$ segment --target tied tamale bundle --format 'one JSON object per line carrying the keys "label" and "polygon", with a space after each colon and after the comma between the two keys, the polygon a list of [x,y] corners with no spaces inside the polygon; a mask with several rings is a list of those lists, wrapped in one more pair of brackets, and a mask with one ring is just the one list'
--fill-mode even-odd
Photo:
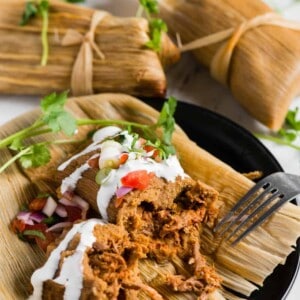
{"label": "tied tamale bundle", "polygon": [[[223,279],[223,285],[246,296],[263,284],[264,279],[270,274],[278,264],[284,263],[287,256],[292,251],[300,232],[300,208],[292,204],[287,203],[265,223],[251,234],[243,241],[232,247],[226,242],[214,237],[210,227],[204,225],[200,240],[202,251]],[[28,293],[27,288],[32,272],[44,262],[45,257],[38,249],[20,241],[16,237],[9,229],[10,222],[18,212],[20,205],[34,197],[38,190],[47,191],[53,191],[56,187],[53,175],[59,165],[79,150],[77,145],[57,145],[52,148],[53,158],[49,165],[36,169],[23,171],[15,165],[7,173],[0,176],[1,189],[0,193],[1,217],[1,265],[2,279],[0,283],[2,297],[6,299],[24,298]],[[219,199],[223,205],[220,209],[220,217],[225,214],[242,195],[253,186],[253,182],[199,147],[187,137],[178,126],[173,137],[173,141],[185,172],[196,180],[200,180],[214,188],[219,194]],[[77,117],[121,119],[148,124],[152,124],[157,120],[158,112],[145,104],[130,96],[118,94],[103,94],[80,98],[69,99],[68,109]],[[166,273],[175,272],[174,268],[183,272],[186,268],[182,261],[174,259],[173,264],[159,264],[151,260],[146,260],[139,265],[139,269],[147,282],[168,299],[196,299],[189,294],[177,295],[170,295],[162,289],[161,283]],[[33,122],[40,113],[36,110],[2,127],[2,136],[12,133]],[[10,150],[1,150],[1,163],[8,160],[11,156]],[[78,133],[79,140],[85,136],[92,128],[81,127]],[[234,295],[224,290],[223,295],[229,299],[237,299]],[[45,139],[53,140],[53,135],[46,135]],[[148,299],[147,294],[140,299]]]}
{"label": "tied tamale bundle", "polygon": [[25,8],[26,0],[14,0],[10,1],[0,0],[0,7],[0,93],[11,94],[47,94],[54,90],[59,91],[70,89],[73,95],[86,95],[95,92],[124,92],[130,94],[148,97],[163,97],[166,90],[166,80],[162,64],[171,64],[179,59],[179,51],[166,35],[162,37],[161,50],[159,54],[145,46],[149,39],[148,20],[141,18],[125,18],[115,17],[106,12],[90,9],[60,1],[50,1],[49,12],[49,26],[48,30],[49,54],[47,65],[41,67],[41,61],[43,50],[41,39],[42,20],[39,16],[32,19],[24,26],[20,26],[20,21]]}
{"label": "tied tamale bundle", "polygon": [[161,16],[166,22],[171,32],[180,36],[183,44],[181,51],[187,51],[192,50],[199,62],[210,69],[212,76],[230,89],[233,95],[251,115],[273,130],[278,130],[282,125],[292,99],[296,96],[300,88],[300,23],[288,21],[276,14],[261,0],[248,0],[244,1],[232,0],[221,1],[215,0],[159,0]]}

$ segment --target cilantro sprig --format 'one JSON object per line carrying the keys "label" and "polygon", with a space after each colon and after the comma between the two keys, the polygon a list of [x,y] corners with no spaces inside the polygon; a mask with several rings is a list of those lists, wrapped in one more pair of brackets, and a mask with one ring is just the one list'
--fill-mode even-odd
{"label": "cilantro sprig", "polygon": [[271,141],[279,144],[288,146],[297,150],[300,150],[300,145],[297,145],[294,143],[300,135],[300,112],[299,107],[294,108],[296,109],[290,110],[289,110],[286,116],[284,124],[282,128],[276,133],[272,135],[258,134],[256,134],[257,137]]}
{"label": "cilantro sprig", "polygon": [[47,64],[49,53],[48,33],[49,19],[49,1],[47,0],[32,1],[34,0],[26,2],[24,11],[20,21],[20,26],[24,26],[28,24],[30,20],[38,16],[42,17],[42,22],[41,39],[43,51],[42,52],[41,65],[44,66]]}
{"label": "cilantro sprig", "polygon": [[167,26],[165,22],[161,19],[159,18],[153,18],[152,16],[153,14],[157,14],[159,12],[159,8],[158,1],[156,0],[139,0],[140,5],[137,12],[137,16],[141,17],[144,12],[149,23],[150,35],[151,39],[146,43],[146,47],[147,47],[157,52],[161,51],[161,44],[162,34],[166,32],[167,32]]}
{"label": "cilantro sprig", "polygon": [[[49,53],[48,29],[49,25],[49,16],[50,0],[31,0],[27,2],[26,1],[24,11],[21,17],[19,24],[21,26],[27,25],[30,21],[38,16],[42,18],[42,25],[41,36],[42,50],[41,65],[46,66],[48,61]],[[66,2],[75,3],[83,2],[86,0],[65,0]]]}
{"label": "cilantro sprig", "polygon": [[54,144],[61,144],[82,142],[74,139],[61,139],[30,144],[29,138],[42,135],[49,133],[56,133],[61,132],[68,136],[74,135],[78,126],[91,125],[101,126],[116,125],[122,126],[128,128],[134,128],[142,131],[145,138],[149,139],[149,143],[155,145],[159,150],[163,159],[176,152],[172,145],[171,140],[175,125],[174,115],[176,106],[176,102],[175,98],[171,97],[164,104],[156,124],[148,125],[121,120],[93,119],[75,119],[70,113],[65,110],[64,106],[67,100],[67,92],[63,92],[59,94],[53,93],[43,98],[41,102],[41,115],[33,124],[1,140],[0,141],[0,148],[8,148],[15,152],[15,155],[0,167],[0,173],[2,172],[12,164],[18,160],[23,168],[37,167],[45,165],[51,160],[51,153],[48,147]]}

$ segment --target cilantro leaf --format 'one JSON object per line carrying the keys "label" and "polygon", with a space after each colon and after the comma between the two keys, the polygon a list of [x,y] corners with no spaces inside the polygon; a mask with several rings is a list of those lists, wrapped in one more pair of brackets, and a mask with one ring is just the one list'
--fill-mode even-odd
{"label": "cilantro leaf", "polygon": [[297,130],[295,131],[300,131],[300,120],[299,107],[297,107],[293,110],[289,110],[287,114],[286,119],[285,121],[287,126],[288,126],[292,129]]}
{"label": "cilantro leaf", "polygon": [[30,20],[36,16],[38,12],[38,8],[36,4],[30,1],[25,4],[25,8],[21,19],[19,25],[22,26],[27,25]]}
{"label": "cilantro leaf", "polygon": [[296,140],[297,136],[298,136],[296,131],[292,130],[288,130],[281,128],[278,132],[279,135],[285,140],[289,142],[292,142]]}
{"label": "cilantro leaf", "polygon": [[46,164],[50,161],[51,157],[50,152],[46,145],[43,143],[39,144],[36,144],[29,146],[28,151],[19,159],[21,164],[23,168],[38,167]]}
{"label": "cilantro leaf", "polygon": [[25,148],[24,147],[24,146],[21,138],[15,138],[9,147],[12,150],[19,151]]}
{"label": "cilantro leaf", "polygon": [[158,52],[160,51],[162,34],[165,32],[167,32],[167,26],[165,22],[163,20],[159,19],[153,19],[149,21],[150,31],[150,35],[151,39],[146,43],[146,46],[151,49]]}
{"label": "cilantro leaf", "polygon": [[289,110],[286,116],[284,125],[283,126],[277,133],[272,135],[256,134],[257,137],[275,142],[276,143],[288,146],[295,149],[300,150],[300,146],[295,143],[295,142],[300,136],[300,120],[299,107],[297,107],[293,110]]}
{"label": "cilantro leaf", "polygon": [[62,131],[67,135],[69,136],[73,135],[76,130],[76,121],[71,114],[65,111],[50,111],[52,112],[46,114],[43,118],[43,121],[50,127],[53,132],[57,132]]}
{"label": "cilantro leaf", "polygon": [[47,113],[52,111],[56,111],[62,109],[65,104],[67,100],[68,91],[66,91],[59,94],[53,93],[44,97],[41,101],[41,108],[44,113]]}
{"label": "cilantro leaf", "polygon": [[38,5],[38,11],[41,15],[44,12],[48,12],[49,8],[49,1],[47,0],[41,0]]}
{"label": "cilantro leaf", "polygon": [[64,92],[60,94],[53,93],[45,97],[41,102],[41,107],[44,114],[42,121],[46,124],[51,128],[53,132],[58,132],[62,130],[65,134],[70,135],[74,134],[76,127],[76,121],[73,116],[64,110],[64,106],[67,100],[67,96],[68,92]]}
{"label": "cilantro leaf", "polygon": [[140,4],[147,13],[152,14],[152,13],[157,14],[159,10],[158,8],[158,4],[157,0],[139,0]]}
{"label": "cilantro leaf", "polygon": [[169,97],[167,102],[165,102],[160,113],[159,119],[158,120],[156,124],[157,127],[162,127],[163,131],[162,141],[169,145],[170,144],[171,144],[172,135],[174,131],[175,127],[175,123],[174,114],[176,109],[177,103],[176,99],[173,97]]}

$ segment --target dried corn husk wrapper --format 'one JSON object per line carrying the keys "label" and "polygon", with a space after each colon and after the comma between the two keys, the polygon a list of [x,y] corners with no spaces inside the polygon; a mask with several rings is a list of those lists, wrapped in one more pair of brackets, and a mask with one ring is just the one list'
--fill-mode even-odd
{"label": "dried corn husk wrapper", "polygon": [[[210,228],[204,227],[201,239],[203,252],[215,267],[224,280],[223,285],[247,296],[262,283],[277,265],[284,262],[300,234],[300,207],[287,203],[263,225],[234,247],[230,247],[227,243],[214,237]],[[2,299],[21,299],[28,295],[29,279],[34,269],[43,264],[45,257],[37,248],[26,243],[19,241],[16,235],[10,231],[9,224],[19,210],[20,205],[29,201],[40,191],[55,190],[53,175],[58,165],[78,149],[78,145],[69,145],[53,146],[51,150],[53,158],[49,165],[34,169],[23,170],[15,164],[4,173],[0,175],[0,218],[1,222],[0,239],[0,255],[1,273],[0,290]],[[191,141],[181,129],[177,127],[173,140],[185,171],[195,179],[199,179],[215,188],[220,194],[220,199],[223,203],[220,218],[249,188],[253,187],[253,182],[204,150]],[[70,99],[67,104],[68,110],[77,117],[121,119],[149,124],[155,122],[158,116],[158,112],[144,103],[130,96],[122,94],[102,94]],[[194,294],[170,294],[160,286],[161,278],[167,270],[174,268],[174,264],[160,265],[150,260],[145,260],[139,267],[146,281],[160,292],[167,299],[196,299]],[[35,121],[39,114],[39,110],[35,110],[14,120],[1,128],[1,138],[26,126]],[[92,128],[88,126],[80,127],[77,138],[82,139]],[[1,150],[0,163],[8,160],[12,155],[9,150]],[[185,270],[182,261],[174,262],[177,269]],[[55,137],[50,134],[39,138],[50,140]],[[229,299],[237,299],[228,293],[223,294]],[[222,296],[218,293],[213,295],[212,300]]]}
{"label": "dried corn husk wrapper", "polygon": [[[273,130],[277,130],[281,127],[290,104],[292,100],[300,90],[300,24],[285,20],[275,13],[262,0],[227,0],[223,1],[213,0],[159,0],[161,17],[167,22],[170,31],[174,34],[179,34],[183,45],[182,51],[192,50],[198,61],[205,66],[210,68],[212,76],[223,84],[228,86],[234,96],[247,111],[258,120]],[[224,37],[219,43],[217,38]]]}
{"label": "dried corn husk wrapper", "polygon": [[26,26],[18,26],[25,8],[25,0],[0,0],[0,93],[11,94],[33,94],[42,95],[71,88],[73,95],[86,95],[95,92],[122,92],[134,95],[150,97],[162,97],[166,89],[166,80],[162,64],[171,64],[179,59],[179,51],[167,36],[163,36],[161,51],[159,55],[145,46],[149,38],[148,22],[142,18],[125,18],[115,17],[104,11],[98,11],[60,1],[50,0],[48,40],[49,44],[49,58],[46,66],[41,66],[42,49],[41,36],[42,21],[41,17],[34,17]]}

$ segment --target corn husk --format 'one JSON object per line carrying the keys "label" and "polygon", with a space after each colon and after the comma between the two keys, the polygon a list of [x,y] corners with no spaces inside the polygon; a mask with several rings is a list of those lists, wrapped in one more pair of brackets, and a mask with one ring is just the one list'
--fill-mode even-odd
{"label": "corn husk", "polygon": [[[227,243],[215,238],[209,228],[205,227],[201,238],[203,252],[215,267],[224,280],[224,285],[247,296],[270,274],[277,265],[284,262],[300,234],[300,207],[287,203],[263,225],[234,247],[230,247]],[[52,146],[53,159],[48,165],[41,168],[23,171],[15,164],[4,173],[0,175],[0,214],[1,224],[0,237],[1,265],[0,298],[8,299],[22,299],[28,295],[29,278],[34,269],[41,265],[45,259],[44,255],[35,247],[22,242],[9,230],[9,223],[17,213],[21,204],[30,200],[36,195],[37,190],[50,190],[54,191],[56,187],[49,177],[59,164],[78,149],[78,145]],[[224,204],[220,218],[254,183],[192,142],[181,129],[177,127],[173,140],[184,168],[192,177],[197,178],[214,187],[220,194],[220,199]],[[102,94],[98,95],[70,99],[67,106],[75,116],[80,117],[123,119],[146,123],[154,123],[159,113],[144,103],[132,97],[121,94]],[[1,128],[1,137],[5,136],[26,126],[37,118],[40,110],[35,110],[16,119]],[[161,265],[149,273],[154,276],[158,272],[157,282],[159,287],[159,277],[167,266]],[[1,150],[0,164],[11,157],[9,150]],[[78,139],[82,138],[92,128],[88,127],[81,127],[78,133]],[[237,299],[227,291],[224,295],[229,299]],[[153,262],[145,261],[141,269],[148,263],[148,267],[153,266]],[[42,137],[48,140],[54,139],[53,134]],[[184,269],[178,261],[177,267]],[[179,296],[173,299],[186,299]],[[146,271],[143,275],[147,277]]]}
{"label": "corn husk", "polygon": [[[238,102],[253,116],[271,129],[276,130],[281,127],[290,104],[292,100],[300,90],[300,24],[298,24],[298,30],[294,30],[272,25],[261,26],[247,31],[242,35],[234,49],[227,79],[227,85]],[[179,34],[184,45],[203,37],[229,29],[235,29],[244,22],[273,11],[262,0],[228,0],[224,1],[212,0],[159,0],[161,16],[166,22],[170,31],[174,34]],[[220,42],[205,47],[193,50],[197,60],[206,67],[210,67],[215,54],[226,42]]]}
{"label": "corn husk", "polygon": [[[25,7],[25,0],[0,0],[0,93],[15,94],[45,95],[53,91],[60,91],[70,89],[71,75],[73,66],[81,45],[80,43],[62,45],[65,35],[70,29],[84,36],[89,30],[91,20],[95,10],[76,5],[68,4],[62,1],[51,0],[49,18],[49,58],[46,66],[41,66],[42,49],[41,36],[42,21],[40,17],[33,18],[26,26],[18,26]],[[178,50],[168,37],[164,35],[160,56],[155,52],[149,49],[145,45],[149,38],[148,22],[142,18],[128,18],[114,17],[108,13],[98,25],[95,34],[95,43],[104,56],[104,60],[100,58],[94,50],[93,55],[92,86],[95,92],[121,92],[144,97],[163,97],[166,90],[166,80],[162,64],[172,64],[180,58]],[[84,71],[80,72],[77,86],[84,82]]]}

